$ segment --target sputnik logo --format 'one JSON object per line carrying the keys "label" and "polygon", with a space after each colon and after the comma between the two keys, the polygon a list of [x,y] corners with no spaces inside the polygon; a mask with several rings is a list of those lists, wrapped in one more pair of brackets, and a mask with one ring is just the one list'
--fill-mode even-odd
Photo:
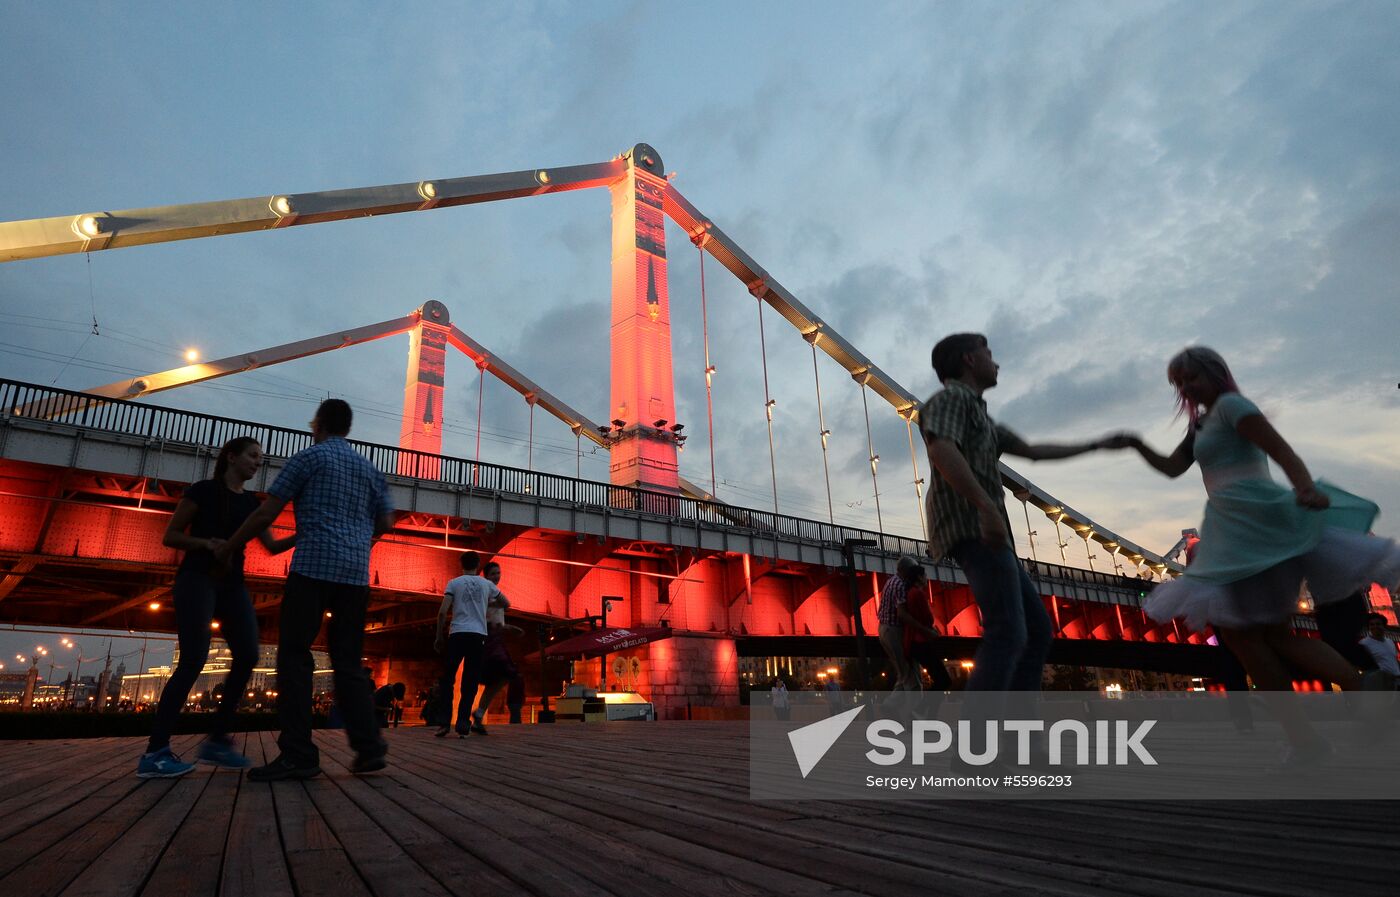
{"label": "sputnik logo", "polygon": [[807,725],[789,732],[788,737],[804,780],[813,768],[818,764],[853,721],[865,708],[860,706],[818,722]]}

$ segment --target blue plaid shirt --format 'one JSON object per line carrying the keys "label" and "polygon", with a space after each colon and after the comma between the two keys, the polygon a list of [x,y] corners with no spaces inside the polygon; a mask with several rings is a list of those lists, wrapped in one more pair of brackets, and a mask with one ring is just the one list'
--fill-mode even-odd
{"label": "blue plaid shirt", "polygon": [[297,539],[290,571],[314,579],[354,585],[369,585],[369,557],[376,519],[392,509],[385,478],[343,438],[331,437],[292,456],[269,490],[270,495],[293,502]]}

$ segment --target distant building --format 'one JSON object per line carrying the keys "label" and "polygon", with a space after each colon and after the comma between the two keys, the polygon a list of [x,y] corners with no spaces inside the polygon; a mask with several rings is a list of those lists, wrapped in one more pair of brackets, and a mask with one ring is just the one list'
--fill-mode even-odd
{"label": "distant building", "polygon": [[[151,667],[144,673],[121,676],[118,687],[119,701],[140,705],[157,701],[179,660],[179,650],[177,646],[170,665]],[[211,692],[224,681],[230,668],[232,656],[227,644],[216,639],[211,646],[205,665],[190,692],[189,702],[212,704]],[[270,705],[276,690],[276,645],[261,645],[259,656],[247,686],[244,701]],[[313,694],[332,691],[330,661],[326,652],[312,651],[315,666]]]}

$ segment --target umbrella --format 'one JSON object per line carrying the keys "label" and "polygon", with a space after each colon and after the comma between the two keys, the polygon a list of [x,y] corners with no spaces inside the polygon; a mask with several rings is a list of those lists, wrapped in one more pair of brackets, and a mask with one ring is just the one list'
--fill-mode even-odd
{"label": "umbrella", "polygon": [[549,657],[594,657],[670,638],[674,631],[665,627],[633,628],[608,627],[587,632],[548,646],[544,654]]}

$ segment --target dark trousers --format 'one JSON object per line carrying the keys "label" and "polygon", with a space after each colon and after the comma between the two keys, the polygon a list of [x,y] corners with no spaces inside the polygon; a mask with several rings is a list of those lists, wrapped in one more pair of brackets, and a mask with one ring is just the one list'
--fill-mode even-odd
{"label": "dark trousers", "polygon": [[176,575],[173,591],[180,658],[160,697],[147,750],[155,751],[168,746],[175,723],[207,659],[212,637],[211,622],[217,619],[221,624],[220,634],[229,646],[232,656],[229,672],[223,684],[223,692],[211,730],[214,735],[227,735],[258,655],[257,622],[250,598],[242,582],[223,582],[197,572],[181,572]]}
{"label": "dark trousers", "polygon": [[360,755],[382,755],[388,748],[380,736],[372,705],[372,684],[363,669],[361,653],[369,587],[318,580],[292,572],[287,579],[281,610],[279,646],[277,651],[278,713],[282,730],[277,742],[284,758],[299,766],[319,765],[319,752],[312,739],[312,691],[314,664],[311,647],[319,633],[327,611],[332,612],[328,622],[327,645],[333,670],[336,705],[340,708],[350,746]]}
{"label": "dark trousers", "polygon": [[1375,660],[1367,650],[1359,644],[1369,611],[1365,591],[1355,593],[1340,601],[1321,605],[1315,609],[1315,618],[1321,640],[1330,646],[1352,665],[1363,672],[1378,668]]}
{"label": "dark trousers", "polygon": [[951,690],[952,683],[942,659],[942,652],[937,641],[933,640],[911,641],[906,651],[906,658],[911,664],[922,666],[929,674],[934,691],[942,692]]}
{"label": "dark trousers", "polygon": [[1053,635],[1051,621],[1038,591],[1010,547],[991,548],[979,540],[966,540],[953,546],[950,553],[963,570],[982,616],[983,637],[974,659],[974,670],[966,686],[969,691],[1040,691],[1044,664],[1049,652]]}
{"label": "dark trousers", "polygon": [[456,728],[459,732],[467,730],[470,725],[469,715],[479,686],[485,655],[485,635],[474,633],[453,633],[448,636],[443,676],[440,681],[440,691],[449,708],[449,721],[451,714],[451,703],[454,681],[459,665],[461,668],[461,692],[456,715]]}

